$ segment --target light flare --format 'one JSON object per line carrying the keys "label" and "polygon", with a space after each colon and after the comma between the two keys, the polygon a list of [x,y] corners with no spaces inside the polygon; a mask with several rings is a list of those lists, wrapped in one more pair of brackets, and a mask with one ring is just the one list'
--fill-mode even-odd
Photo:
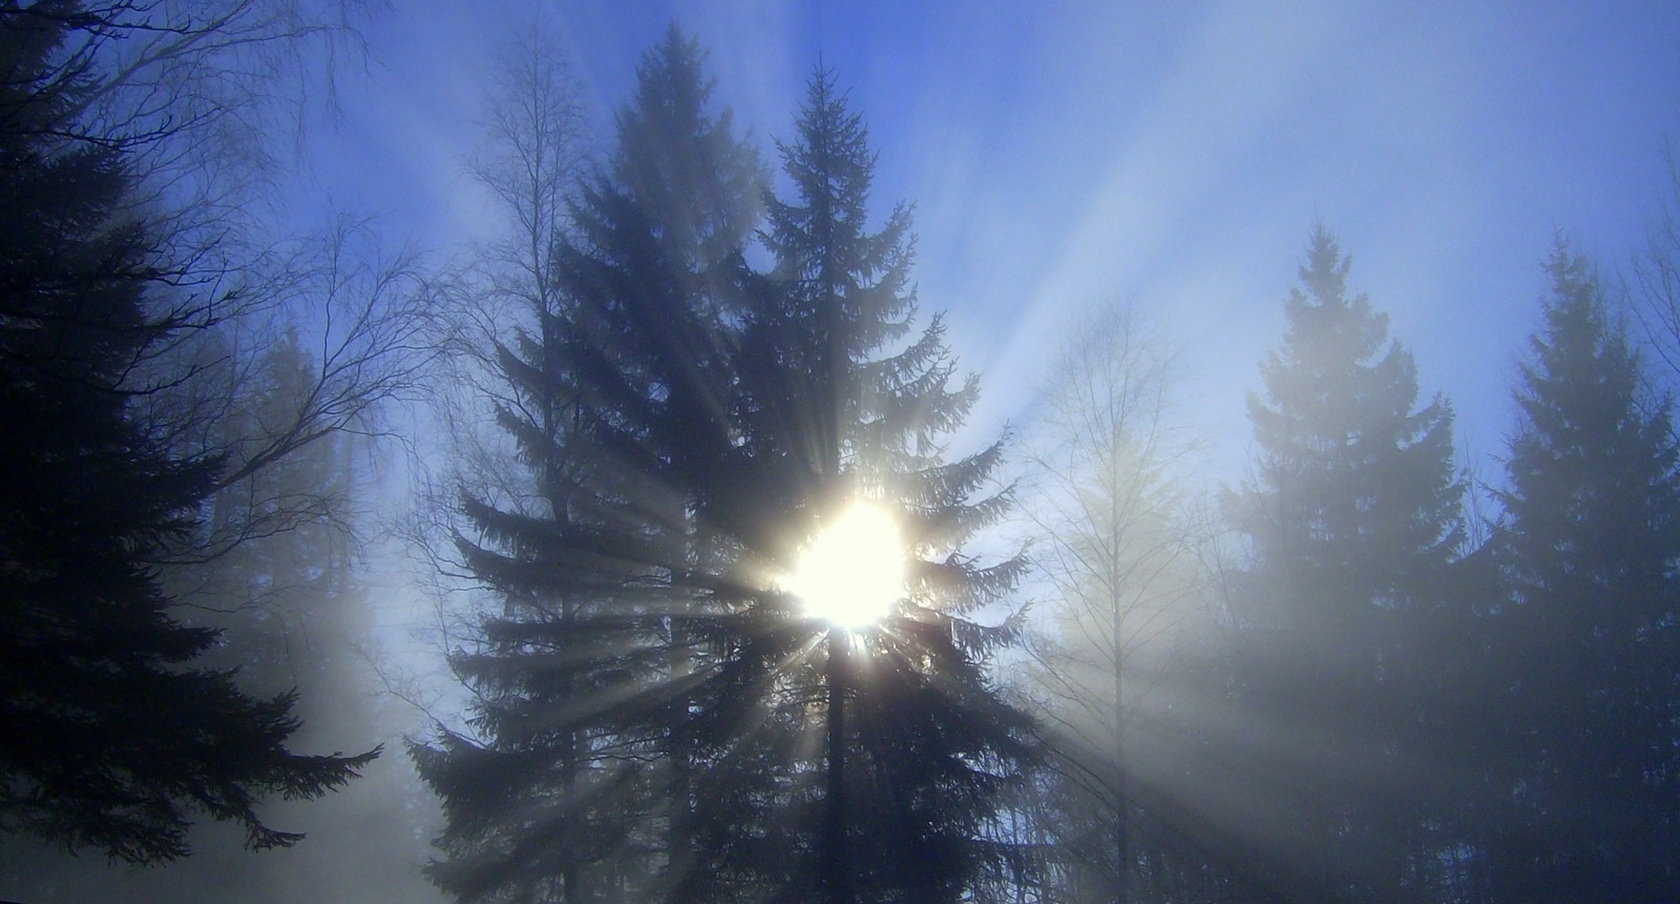
{"label": "light flare", "polygon": [[897,523],[887,512],[872,504],[856,503],[844,511],[801,552],[796,566],[783,588],[802,599],[809,612],[836,625],[856,631],[883,618],[905,592],[905,550]]}

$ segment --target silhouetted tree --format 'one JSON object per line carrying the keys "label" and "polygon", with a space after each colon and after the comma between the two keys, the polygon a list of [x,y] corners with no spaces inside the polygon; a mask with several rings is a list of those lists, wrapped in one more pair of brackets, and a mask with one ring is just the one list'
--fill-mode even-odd
{"label": "silhouetted tree", "polygon": [[0,739],[0,826],[136,862],[169,859],[187,854],[185,832],[196,812],[243,825],[253,848],[289,845],[301,837],[265,825],[255,807],[266,794],[312,798],[344,783],[376,754],[305,756],[291,753],[285,743],[298,727],[292,692],[257,700],[238,689],[233,671],[202,667],[200,657],[217,642],[214,629],[186,627],[174,618],[156,563],[199,529],[199,511],[223,477],[222,457],[178,454],[131,415],[136,400],[165,388],[136,376],[194,319],[191,280],[171,256],[167,231],[138,204],[123,142],[85,131],[77,113],[102,86],[75,47],[67,63],[65,42],[100,21],[71,2],[0,10],[0,66],[12,74],[0,88],[0,188],[8,212],[0,232],[0,417],[7,425],[0,461],[11,488],[0,517],[0,584],[8,601],[0,618],[0,671],[6,732]]}
{"label": "silhouetted tree", "polygon": [[[896,207],[879,231],[870,231],[868,203],[875,160],[862,122],[835,90],[830,73],[819,71],[810,83],[794,141],[779,148],[795,198],[772,204],[765,239],[776,260],[768,301],[754,309],[742,358],[747,415],[743,447],[752,458],[756,482],[781,492],[749,549],[774,561],[791,562],[789,540],[802,540],[852,497],[871,498],[899,517],[913,567],[907,597],[876,626],[850,633],[847,652],[834,650],[840,631],[794,621],[801,631],[820,629],[828,638],[827,656],[846,656],[845,685],[828,691],[824,731],[838,701],[846,710],[840,738],[847,759],[841,787],[825,786],[824,796],[844,793],[843,849],[815,851],[830,900],[953,901],[968,893],[989,899],[1020,877],[1028,852],[997,830],[1004,788],[1021,777],[1037,756],[1028,720],[1002,701],[987,667],[994,652],[1019,640],[1015,621],[992,624],[976,616],[1014,586],[1025,564],[1019,556],[988,565],[960,551],[969,538],[1004,514],[1010,494],[981,492],[1002,458],[1002,440],[978,453],[947,462],[939,437],[960,424],[978,394],[974,376],[958,382],[939,318],[915,333],[908,209]],[[812,659],[785,673],[783,703],[809,700],[835,673]]]}
{"label": "silhouetted tree", "polygon": [[[482,537],[462,545],[476,574],[499,592],[504,610],[483,622],[483,650],[455,657],[477,694],[474,740],[455,733],[416,753],[425,776],[444,796],[451,823],[434,877],[463,899],[624,895],[639,900],[807,900],[822,877],[824,674],[820,645],[829,628],[779,586],[802,546],[850,495],[865,494],[895,510],[921,562],[894,617],[855,638],[856,679],[846,685],[848,878],[860,899],[950,901],[998,871],[1009,852],[986,840],[998,788],[1011,781],[1029,749],[1026,720],[997,701],[983,668],[985,655],[1014,632],[964,619],[1014,580],[1018,560],[985,569],[955,550],[1000,510],[1001,497],[971,498],[996,462],[999,450],[944,465],[934,445],[974,400],[974,380],[957,384],[938,322],[896,353],[877,351],[909,330],[907,218],[900,212],[878,236],[865,231],[868,159],[861,128],[820,77],[788,160],[801,200],[775,206],[766,240],[779,264],[767,278],[744,261],[764,190],[755,154],[731,135],[728,117],[710,114],[699,49],[676,29],[643,60],[634,101],[618,116],[619,146],[603,171],[586,181],[571,214],[577,231],[557,248],[558,313],[550,333],[506,361],[525,397],[555,393],[566,412],[554,435],[507,417],[540,487],[534,512],[468,499],[466,511]],[[571,885],[562,857],[584,858]],[[554,847],[574,837],[583,847],[562,855]]]}
{"label": "silhouetted tree", "polygon": [[[330,224],[301,239],[283,233],[270,218],[288,144],[273,136],[301,132],[314,98],[331,98],[330,82],[338,62],[359,52],[360,0],[235,0],[179,3],[154,0],[6,3],[6,29],[60,29],[63,38],[27,90],[57,97],[48,120],[32,125],[44,147],[96,146],[120,152],[130,182],[120,215],[147,219],[156,252],[167,256],[178,291],[152,300],[179,329],[136,364],[134,378],[156,384],[158,391],[132,400],[131,417],[180,455],[222,455],[218,489],[229,488],[310,444],[343,431],[370,431],[377,406],[410,390],[429,351],[413,341],[424,311],[409,255],[383,257],[364,226]],[[247,423],[256,432],[235,437],[227,426],[259,377],[261,353],[298,328],[314,353],[309,392],[298,395],[288,416]],[[310,509],[207,536],[171,552],[170,561],[201,562],[249,536],[260,536],[319,515]]]}
{"label": "silhouetted tree", "polygon": [[1387,339],[1387,317],[1374,311],[1367,297],[1347,295],[1348,260],[1321,226],[1312,234],[1300,283],[1285,304],[1289,326],[1282,345],[1262,367],[1266,396],[1249,401],[1261,458],[1252,485],[1233,506],[1236,522],[1252,543],[1252,561],[1239,594],[1245,700],[1260,713],[1247,755],[1263,779],[1251,792],[1270,795],[1259,808],[1275,819],[1263,838],[1272,881],[1285,894],[1363,900],[1412,894],[1410,837],[1416,814],[1406,780],[1409,733],[1418,720],[1408,669],[1415,618],[1435,605],[1462,535],[1451,445],[1452,411],[1441,397],[1416,411],[1416,368],[1409,353]]}
{"label": "silhouetted tree", "polygon": [[[218,642],[194,661],[210,669],[237,668],[240,688],[257,697],[296,689],[300,697],[292,712],[304,722],[287,744],[308,749],[354,741],[366,747],[398,735],[388,698],[380,698],[365,653],[375,636],[375,615],[384,596],[364,586],[361,544],[346,517],[368,501],[369,489],[353,437],[336,433],[209,497],[198,531],[213,535],[236,525],[271,523],[270,514],[320,511],[334,515],[245,538],[202,563],[162,570],[164,593],[177,603],[171,611],[182,624],[219,629]],[[14,900],[236,900],[258,904],[314,899],[383,902],[442,900],[412,868],[427,852],[417,833],[426,819],[407,761],[385,758],[364,768],[355,783],[325,801],[273,802],[263,806],[264,821],[308,832],[308,842],[283,851],[243,851],[244,833],[237,825],[196,825],[189,834],[192,856],[138,873],[122,863],[100,864],[65,853],[62,847],[15,838],[0,848],[0,883]],[[315,368],[306,349],[285,340],[261,355],[244,404],[226,426],[230,436],[251,438],[256,431],[244,420],[286,419],[298,404],[295,394],[308,391]]]}
{"label": "silhouetted tree", "polygon": [[723,269],[737,260],[754,218],[759,189],[756,156],[731,136],[727,115],[712,115],[698,47],[675,29],[642,60],[635,98],[618,116],[619,147],[604,169],[586,181],[568,213],[574,232],[563,235],[556,222],[562,161],[542,154],[532,140],[556,141],[561,85],[527,79],[517,87],[541,118],[514,123],[518,161],[537,181],[509,189],[531,251],[519,258],[525,325],[494,359],[510,390],[497,401],[498,419],[512,436],[531,478],[527,496],[464,494],[461,509],[475,535],[458,540],[467,566],[502,602],[480,622],[480,648],[456,653],[453,664],[474,691],[476,739],[445,731],[439,745],[414,749],[423,776],[444,798],[449,824],[441,844],[448,858],[430,867],[432,879],[462,900],[552,898],[569,901],[664,896],[692,869],[691,774],[700,755],[687,731],[694,673],[705,667],[695,628],[702,590],[693,579],[706,554],[695,531],[684,469],[717,447],[705,443],[728,425],[717,395],[728,392],[716,349]]}
{"label": "silhouetted tree", "polygon": [[1602,291],[1584,259],[1560,243],[1545,265],[1552,284],[1517,393],[1521,415],[1505,461],[1509,487],[1498,495],[1508,516],[1493,540],[1511,601],[1494,617],[1500,643],[1504,757],[1495,779],[1508,804],[1494,837],[1489,882],[1498,899],[1664,901],[1680,896],[1680,757],[1674,711],[1680,680],[1680,589],[1673,567],[1680,550],[1680,451],[1672,434],[1668,400],[1642,398],[1639,360],[1606,312]]}

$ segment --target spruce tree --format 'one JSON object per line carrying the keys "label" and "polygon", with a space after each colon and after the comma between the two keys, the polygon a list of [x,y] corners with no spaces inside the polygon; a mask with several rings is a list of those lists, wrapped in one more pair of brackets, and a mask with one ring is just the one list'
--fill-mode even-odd
{"label": "spruce tree", "polygon": [[[958,380],[939,317],[914,334],[915,297],[908,284],[913,255],[907,208],[896,207],[878,231],[870,231],[868,202],[875,162],[860,115],[851,112],[826,71],[811,80],[794,141],[779,148],[795,198],[772,204],[765,239],[777,261],[769,303],[759,307],[749,329],[743,379],[749,412],[746,446],[765,469],[787,475],[771,482],[791,492],[778,508],[782,548],[768,551],[785,558],[787,540],[805,537],[849,497],[871,498],[898,516],[913,559],[908,594],[878,625],[846,633],[819,624],[805,626],[826,636],[827,656],[847,655],[846,686],[828,690],[823,729],[845,708],[840,743],[847,757],[843,784],[824,787],[824,796],[844,794],[842,851],[814,851],[829,900],[942,901],[987,894],[1013,876],[1025,852],[997,838],[1000,794],[1036,757],[1028,720],[1002,702],[986,670],[992,653],[1017,639],[1015,624],[984,625],[974,614],[1012,588],[1024,564],[1019,557],[988,565],[960,552],[968,538],[1003,514],[1009,494],[980,492],[1002,458],[1002,440],[968,457],[945,461],[940,436],[961,423],[978,392],[975,377]],[[813,661],[785,677],[794,699],[814,698],[800,687],[820,687],[836,675]],[[826,846],[836,841],[831,830],[818,835]]]}
{"label": "spruce tree", "polygon": [[243,825],[252,848],[290,845],[301,836],[268,827],[255,809],[265,795],[312,798],[344,783],[378,753],[304,757],[285,746],[299,726],[292,692],[256,699],[241,691],[233,670],[205,668],[201,658],[218,643],[215,630],[182,625],[160,575],[160,559],[199,530],[199,515],[221,475],[219,458],[177,456],[133,418],[133,399],[159,389],[136,375],[184,326],[171,317],[182,281],[154,227],[132,204],[135,185],[120,145],[100,141],[70,115],[90,88],[85,62],[64,64],[65,35],[81,21],[75,3],[0,11],[0,68],[9,73],[0,94],[0,305],[0,469],[8,482],[0,522],[0,713],[0,832],[29,832],[65,845],[142,863],[186,855],[186,832],[196,813]]}
{"label": "spruce tree", "polygon": [[1412,356],[1388,338],[1387,320],[1363,294],[1349,298],[1346,282],[1349,264],[1331,234],[1318,226],[1312,235],[1300,281],[1285,305],[1289,325],[1283,344],[1262,367],[1266,396],[1249,400],[1261,460],[1253,484],[1237,502],[1238,525],[1251,541],[1252,564],[1245,577],[1242,620],[1248,635],[1246,691],[1268,735],[1253,737],[1255,762],[1269,762],[1279,790],[1259,804],[1277,818],[1281,844],[1269,868],[1278,887],[1329,898],[1395,897],[1407,872],[1409,802],[1394,773],[1417,715],[1409,710],[1406,638],[1432,604],[1461,536],[1451,445],[1452,411],[1441,397],[1416,410],[1417,382]]}
{"label": "spruce tree", "polygon": [[1680,894],[1680,793],[1674,701],[1680,698],[1680,585],[1673,569],[1680,551],[1680,450],[1673,437],[1668,400],[1643,398],[1639,359],[1605,309],[1602,289],[1584,259],[1560,244],[1545,265],[1551,282],[1543,329],[1534,336],[1515,396],[1521,412],[1506,461],[1508,487],[1498,495],[1507,515],[1493,545],[1512,601],[1493,615],[1501,645],[1503,767],[1494,771],[1506,808],[1491,851],[1491,886],[1514,899],[1668,901]]}
{"label": "spruce tree", "polygon": [[[825,701],[823,640],[832,632],[782,586],[802,547],[848,497],[863,494],[895,509],[921,561],[893,617],[856,637],[857,678],[845,688],[846,746],[856,753],[846,774],[848,900],[952,900],[981,885],[1009,853],[986,841],[999,787],[1012,780],[1030,750],[1025,719],[999,703],[984,672],[985,655],[1013,632],[963,619],[1010,584],[1021,563],[982,567],[956,549],[1003,505],[1001,497],[972,498],[1000,456],[999,447],[950,464],[940,461],[936,437],[959,422],[976,394],[973,379],[958,382],[937,320],[896,352],[881,347],[910,330],[908,218],[896,213],[880,235],[866,232],[869,159],[861,127],[819,78],[796,144],[783,150],[801,197],[774,207],[765,239],[778,261],[773,274],[753,273],[743,255],[763,197],[756,157],[731,136],[727,117],[710,114],[697,46],[675,29],[644,59],[634,100],[618,117],[619,145],[602,173],[586,182],[573,213],[578,233],[556,251],[562,309],[550,337],[509,362],[510,373],[566,400],[566,416],[553,436],[520,425],[516,434],[531,468],[560,461],[535,513],[469,500],[478,536],[462,544],[478,577],[496,590],[504,609],[484,622],[483,649],[455,657],[477,692],[475,740],[456,735],[417,751],[423,774],[444,797],[451,822],[433,876],[463,900],[530,897],[693,901],[808,900],[823,875]],[[594,858],[575,867],[595,878],[566,880],[564,857]]]}
{"label": "spruce tree", "polygon": [[728,115],[711,113],[699,46],[673,27],[641,63],[634,99],[618,116],[618,147],[603,169],[586,180],[570,213],[574,233],[557,242],[542,270],[553,275],[530,326],[500,350],[498,364],[513,393],[498,413],[532,478],[528,500],[463,495],[461,512],[471,529],[458,538],[468,568],[500,601],[481,621],[477,648],[458,651],[452,662],[475,693],[474,737],[446,731],[436,745],[413,748],[423,777],[443,797],[448,824],[430,877],[461,900],[648,900],[678,897],[696,875],[693,773],[704,761],[688,717],[701,706],[696,685],[715,664],[701,633],[711,598],[702,583],[711,554],[695,522],[694,472],[729,443],[726,310],[737,305],[725,292],[756,214],[760,188],[756,155],[732,136]]}

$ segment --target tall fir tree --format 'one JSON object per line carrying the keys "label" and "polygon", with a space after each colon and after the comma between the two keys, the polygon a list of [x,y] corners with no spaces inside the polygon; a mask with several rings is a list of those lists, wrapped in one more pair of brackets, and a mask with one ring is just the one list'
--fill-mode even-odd
{"label": "tall fir tree", "polygon": [[1674,702],[1680,695],[1680,502],[1680,449],[1674,440],[1668,400],[1643,398],[1639,359],[1607,312],[1600,285],[1585,260],[1560,242],[1546,264],[1551,290],[1515,395],[1521,414],[1506,458],[1507,488],[1498,495],[1507,516],[1493,539],[1511,603],[1493,614],[1500,643],[1502,766],[1494,773],[1505,802],[1492,842],[1488,885],[1500,899],[1666,901],[1680,897],[1680,754]]}
{"label": "tall fir tree", "polygon": [[1249,635],[1245,681],[1249,700],[1262,715],[1252,754],[1277,780],[1263,808],[1277,815],[1266,879],[1283,891],[1329,899],[1394,899],[1408,893],[1411,802],[1401,779],[1409,728],[1416,723],[1406,666],[1415,619],[1434,605],[1462,535],[1451,445],[1452,412],[1441,397],[1416,410],[1417,380],[1412,356],[1388,338],[1387,320],[1363,295],[1347,296],[1349,261],[1322,226],[1314,228],[1300,280],[1285,305],[1289,326],[1283,344],[1262,367],[1266,396],[1250,398],[1250,412],[1261,457],[1253,485],[1238,501],[1235,514],[1253,549],[1239,617]]}
{"label": "tall fir tree", "polygon": [[[835,819],[831,795],[843,794],[842,825],[804,834],[840,848],[812,851],[830,900],[943,901],[985,897],[1022,876],[1025,852],[996,831],[1003,788],[1029,768],[1037,756],[1028,720],[1002,701],[986,667],[995,651],[1018,640],[1014,623],[987,625],[974,616],[1014,586],[1025,563],[1018,557],[986,565],[960,551],[969,538],[1002,515],[1010,495],[981,492],[1003,456],[1003,441],[967,457],[945,461],[940,437],[961,423],[977,395],[976,379],[958,380],[938,317],[912,336],[916,302],[908,281],[913,255],[907,207],[896,207],[878,231],[870,231],[868,202],[875,163],[865,127],[835,88],[831,74],[819,70],[810,83],[794,141],[779,148],[795,198],[772,204],[765,239],[777,262],[768,303],[758,308],[748,330],[743,377],[748,447],[760,467],[785,474],[771,483],[787,490],[775,520],[780,543],[766,551],[786,561],[788,540],[807,537],[850,498],[873,499],[898,517],[913,561],[908,594],[877,626],[847,633],[806,624],[827,634],[825,667],[813,660],[783,676],[793,701],[814,698],[806,688],[828,687],[821,727],[829,733],[824,819]],[[835,782],[834,744],[843,749],[847,767]],[[849,664],[842,675],[831,666],[837,655]],[[804,774],[820,764],[794,764]]]}
{"label": "tall fir tree", "polygon": [[290,845],[300,836],[269,827],[255,808],[269,794],[313,799],[344,783],[377,754],[303,757],[285,746],[299,726],[292,692],[256,699],[241,691],[233,670],[206,668],[202,658],[217,642],[216,630],[183,626],[160,576],[160,559],[199,528],[199,515],[221,475],[219,458],[177,456],[132,417],[133,399],[160,390],[135,376],[184,325],[170,317],[180,278],[154,228],[132,205],[134,186],[121,147],[89,136],[71,113],[92,87],[85,60],[64,61],[66,35],[84,24],[75,3],[0,10],[0,67],[12,74],[0,88],[0,196],[8,213],[0,229],[0,419],[8,425],[0,459],[10,489],[0,515],[0,714],[0,832],[23,832],[130,861],[162,861],[187,854],[186,832],[196,813],[241,824],[251,847]]}
{"label": "tall fir tree", "polygon": [[727,439],[726,289],[755,218],[760,186],[756,154],[733,137],[728,115],[711,113],[700,48],[674,27],[642,61],[634,100],[618,115],[618,147],[605,168],[586,181],[571,212],[575,234],[559,238],[543,268],[556,285],[540,288],[533,326],[499,351],[499,367],[514,393],[497,417],[513,437],[535,488],[527,501],[464,495],[461,512],[473,530],[458,540],[471,572],[500,599],[499,610],[486,613],[478,649],[458,651],[453,663],[475,692],[474,738],[445,731],[437,745],[413,748],[423,777],[444,799],[448,825],[430,876],[460,900],[644,900],[670,898],[693,876],[693,772],[701,759],[687,716],[697,704],[694,686],[706,666],[699,626],[709,601],[696,579],[709,555],[695,528],[691,471]]}
{"label": "tall fir tree", "polygon": [[[801,200],[774,207],[767,239],[779,265],[768,277],[749,270],[743,253],[763,195],[755,156],[730,135],[727,117],[709,115],[698,47],[675,29],[644,60],[634,101],[619,117],[619,149],[576,206],[577,238],[559,248],[557,271],[564,301],[549,373],[533,363],[509,368],[538,388],[563,386],[568,414],[555,437],[519,429],[528,462],[564,461],[536,514],[469,501],[481,540],[463,543],[476,572],[504,601],[503,613],[486,620],[483,651],[455,658],[478,692],[476,741],[455,734],[417,752],[423,774],[444,797],[451,823],[432,875],[463,900],[531,897],[692,901],[807,900],[823,876],[825,692],[822,641],[830,630],[781,586],[800,550],[846,497],[862,493],[896,510],[921,562],[894,616],[856,637],[857,679],[847,685],[847,875],[857,900],[952,900],[982,884],[1009,852],[986,840],[996,796],[1031,752],[1026,719],[999,703],[984,672],[985,655],[1013,632],[963,619],[1014,580],[1016,559],[985,569],[956,549],[1000,510],[1001,497],[971,498],[999,459],[999,449],[944,465],[936,437],[959,421],[976,394],[973,380],[958,383],[937,321],[896,354],[877,350],[909,329],[907,217],[896,213],[882,234],[866,232],[869,161],[861,127],[819,77],[796,144],[783,151]],[[558,843],[577,838],[596,879],[565,880]]]}

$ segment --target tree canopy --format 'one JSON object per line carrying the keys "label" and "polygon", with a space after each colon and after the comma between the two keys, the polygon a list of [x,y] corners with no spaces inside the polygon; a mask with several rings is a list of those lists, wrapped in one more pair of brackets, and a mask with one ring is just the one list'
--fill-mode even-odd
{"label": "tree canopy", "polygon": [[[1560,237],[1546,261],[1537,328],[1511,374],[1513,420],[1494,476],[1453,448],[1457,418],[1378,305],[1352,285],[1352,259],[1327,227],[1314,226],[1248,407],[1252,464],[1237,488],[1200,486],[1169,392],[1169,338],[1116,307],[1072,323],[1050,381],[1013,427],[970,441],[983,383],[958,360],[944,313],[924,310],[911,204],[881,205],[872,132],[836,73],[818,64],[780,141],[759,143],[731,111],[700,43],[675,24],[648,50],[601,141],[556,31],[521,30],[479,110],[484,137],[466,163],[495,216],[468,251],[442,263],[383,253],[378,229],[343,217],[294,240],[267,217],[311,217],[265,194],[277,114],[314,78],[312,40],[357,42],[346,1],[0,0],[0,721],[0,842],[0,898],[97,897],[81,879],[185,858],[212,871],[152,870],[127,896],[346,894],[394,899],[414,894],[376,869],[341,878],[330,857],[404,859],[430,835],[409,812],[434,794],[443,812],[431,859],[409,877],[459,902],[1008,902],[1676,900],[1680,887],[1680,447],[1670,394],[1680,283],[1674,216],[1658,221],[1630,294]],[[433,708],[358,640],[408,596],[391,557],[364,571],[372,437],[404,433],[402,474],[425,484],[411,527],[437,597],[445,705]],[[242,853],[296,845],[285,800],[314,801],[354,779],[381,751],[305,755],[301,747],[376,730],[364,670],[424,715],[401,760],[328,807],[308,806],[332,831],[387,831],[314,856]],[[120,871],[76,875],[28,861],[53,852],[113,860]],[[380,420],[380,404],[424,391],[435,406]],[[1398,298],[1393,323],[1414,324],[1444,307]],[[1262,301],[1288,273],[1250,278]],[[1643,347],[1624,332],[1624,310],[1646,326]]]}

